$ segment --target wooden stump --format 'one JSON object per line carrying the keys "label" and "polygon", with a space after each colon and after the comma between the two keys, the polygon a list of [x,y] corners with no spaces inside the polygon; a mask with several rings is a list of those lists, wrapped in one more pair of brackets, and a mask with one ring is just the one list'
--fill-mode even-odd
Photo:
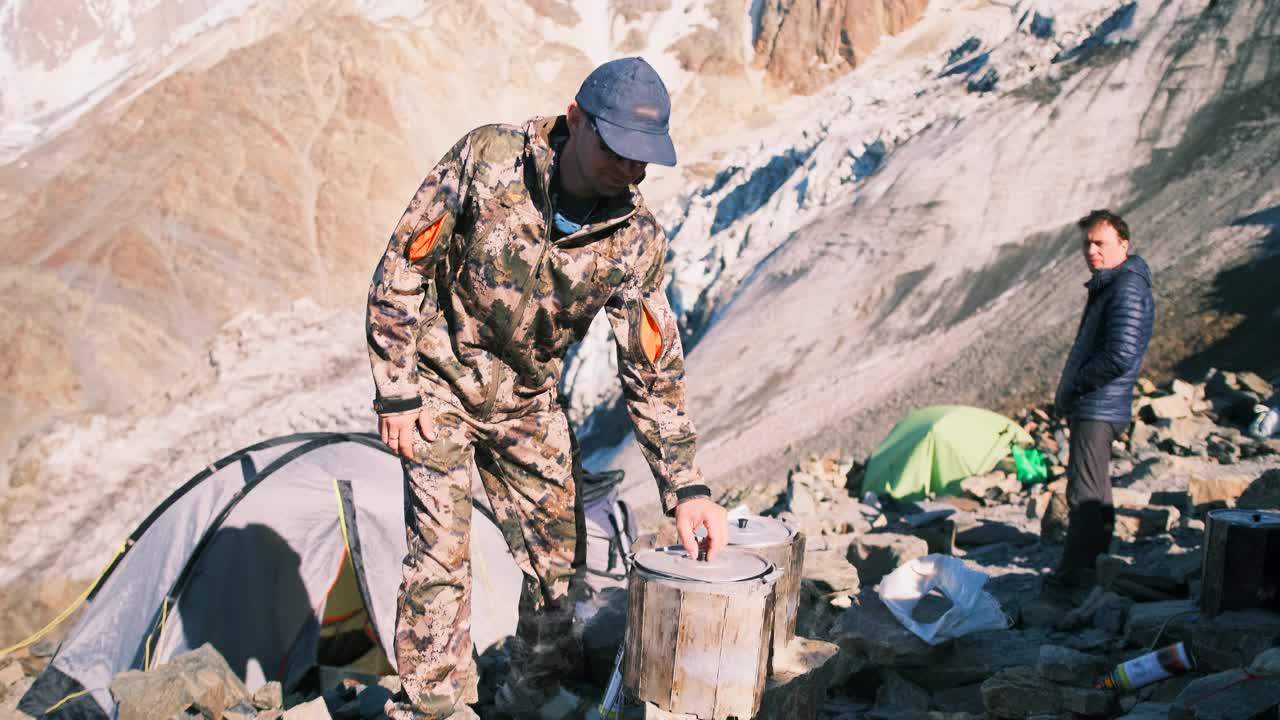
{"label": "wooden stump", "polygon": [[[753,720],[816,720],[826,701],[828,688],[840,681],[837,676],[843,668],[839,647],[830,643],[798,637],[777,659],[778,668],[767,679],[760,706]],[[645,703],[642,713],[637,716],[638,720],[699,720],[696,715],[668,712],[651,703]]]}
{"label": "wooden stump", "polygon": [[[670,547],[636,554],[629,582],[629,601],[624,654],[623,683],[629,696],[673,714],[688,714],[704,720],[747,720],[756,714],[764,687],[774,613],[776,587],[780,574],[767,560],[741,549],[725,548],[713,563],[699,563],[684,557],[683,552]],[[765,571],[743,579],[697,579],[698,566],[731,564],[741,557],[752,558]],[[677,577],[654,571],[656,554],[677,554],[689,577]]]}
{"label": "wooden stump", "polygon": [[1280,612],[1280,513],[1275,512],[1235,509],[1209,511],[1206,522],[1202,589],[1200,607],[1204,615],[1212,616],[1226,611],[1259,608]]}

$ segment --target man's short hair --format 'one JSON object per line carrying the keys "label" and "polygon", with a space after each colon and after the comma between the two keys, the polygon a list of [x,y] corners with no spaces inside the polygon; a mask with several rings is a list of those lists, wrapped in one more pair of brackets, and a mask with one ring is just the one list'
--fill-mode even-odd
{"label": "man's short hair", "polygon": [[1127,242],[1130,242],[1130,233],[1128,225],[1123,218],[1107,209],[1097,209],[1092,211],[1077,222],[1078,227],[1087,234],[1094,227],[1102,223],[1106,223],[1115,229],[1120,238]]}

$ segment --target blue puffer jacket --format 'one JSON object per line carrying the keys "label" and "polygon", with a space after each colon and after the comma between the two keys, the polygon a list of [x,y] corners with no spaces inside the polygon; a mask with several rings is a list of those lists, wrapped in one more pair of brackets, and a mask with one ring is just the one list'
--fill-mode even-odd
{"label": "blue puffer jacket", "polygon": [[1128,423],[1131,417],[1133,390],[1152,332],[1155,312],[1150,268],[1140,256],[1132,255],[1116,268],[1097,271],[1087,284],[1088,298],[1075,340],[1065,365],[1055,398],[1056,411],[1077,420],[1098,420],[1115,423]]}

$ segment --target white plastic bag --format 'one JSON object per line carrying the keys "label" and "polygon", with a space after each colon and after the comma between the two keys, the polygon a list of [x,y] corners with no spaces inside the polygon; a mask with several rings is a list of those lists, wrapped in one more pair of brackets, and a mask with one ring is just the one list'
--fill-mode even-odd
{"label": "white plastic bag", "polygon": [[[968,568],[961,560],[947,555],[932,554],[910,560],[883,578],[879,588],[879,595],[886,606],[905,627],[929,644],[936,645],[949,639],[984,630],[998,630],[1008,627],[1008,620],[995,597],[983,589],[988,579],[987,574]],[[931,623],[920,623],[911,616],[918,602],[936,588],[954,604],[939,619]]]}

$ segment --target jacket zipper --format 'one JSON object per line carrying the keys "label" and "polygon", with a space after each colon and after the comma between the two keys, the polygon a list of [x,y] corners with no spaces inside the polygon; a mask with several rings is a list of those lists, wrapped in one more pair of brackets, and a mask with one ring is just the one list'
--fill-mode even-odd
{"label": "jacket zipper", "polygon": [[495,355],[495,366],[486,395],[485,402],[481,409],[481,417],[488,421],[492,413],[502,376],[504,365],[501,357],[514,338],[515,333],[522,321],[527,305],[542,269],[543,263],[551,242],[551,223],[550,218],[554,217],[554,211],[548,191],[544,184],[543,191],[544,200],[548,209],[548,220],[545,224],[544,234],[538,259],[533,268],[528,281],[509,324],[505,340],[498,346],[499,350]]}
{"label": "jacket zipper", "polygon": [[[551,201],[548,188],[544,185],[543,190],[543,198],[548,211],[542,245],[538,259],[531,274],[529,282],[523,292],[507,331],[507,337],[499,346],[499,351],[496,358],[496,366],[487,389],[485,401],[481,409],[480,416],[487,421],[492,414],[504,367],[500,357],[513,340],[520,324],[538,278],[542,270],[546,255],[552,244],[551,235],[555,210]],[[555,242],[562,243],[586,232],[595,232],[628,219],[636,213],[634,211],[599,227],[584,228]]]}

